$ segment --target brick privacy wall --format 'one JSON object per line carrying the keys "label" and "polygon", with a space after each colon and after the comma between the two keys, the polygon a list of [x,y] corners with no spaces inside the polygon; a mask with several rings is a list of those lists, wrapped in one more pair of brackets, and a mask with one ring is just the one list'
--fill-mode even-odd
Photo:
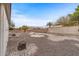
{"label": "brick privacy wall", "polygon": [[66,34],[70,34],[79,35],[78,28],[78,26],[73,26],[69,27],[53,27],[48,30],[49,33],[55,33]]}

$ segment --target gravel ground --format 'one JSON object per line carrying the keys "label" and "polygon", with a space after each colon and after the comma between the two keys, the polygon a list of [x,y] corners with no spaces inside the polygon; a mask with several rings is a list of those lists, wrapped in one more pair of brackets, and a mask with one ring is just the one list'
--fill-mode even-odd
{"label": "gravel ground", "polygon": [[[8,42],[7,50],[6,55],[9,56],[9,55],[12,56],[79,56],[79,36],[70,36],[62,35],[64,36],[60,35],[53,34],[39,33],[35,33],[33,32],[29,33],[25,32],[27,33],[20,33],[22,34],[18,37],[10,37],[9,41]],[[26,42],[26,46],[27,48],[21,51],[18,51],[17,48],[17,44],[21,41],[24,40]]]}

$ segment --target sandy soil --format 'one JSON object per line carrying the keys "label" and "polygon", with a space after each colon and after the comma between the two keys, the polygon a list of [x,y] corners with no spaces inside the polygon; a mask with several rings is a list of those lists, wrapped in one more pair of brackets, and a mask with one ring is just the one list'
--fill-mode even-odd
{"label": "sandy soil", "polygon": [[[9,41],[8,42],[7,50],[6,55],[9,56],[9,55],[12,56],[79,56],[79,36],[73,36],[63,35],[57,34],[59,35],[54,34],[40,33],[30,32],[32,33],[25,32],[27,33],[20,33],[22,34],[17,37],[10,37]],[[26,47],[28,47],[24,50],[20,51],[17,50],[17,44],[21,41],[24,40],[26,43]]]}

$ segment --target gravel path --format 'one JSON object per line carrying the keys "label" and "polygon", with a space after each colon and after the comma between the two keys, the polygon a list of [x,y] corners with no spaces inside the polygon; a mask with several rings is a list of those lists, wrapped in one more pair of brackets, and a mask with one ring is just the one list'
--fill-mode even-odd
{"label": "gravel path", "polygon": [[[6,55],[8,55],[15,56],[13,55],[18,56],[24,56],[22,55],[27,56],[79,56],[79,36],[64,36],[52,34],[40,33],[36,33],[32,32],[30,33],[20,33],[22,34],[18,37],[16,37],[10,38],[8,43]],[[18,41],[19,42],[22,40],[24,40],[26,43],[27,48],[26,49],[22,51],[18,51],[17,48]]]}

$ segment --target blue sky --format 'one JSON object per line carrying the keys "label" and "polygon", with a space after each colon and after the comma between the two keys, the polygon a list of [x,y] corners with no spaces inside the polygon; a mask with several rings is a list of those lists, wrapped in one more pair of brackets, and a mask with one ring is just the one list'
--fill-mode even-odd
{"label": "blue sky", "polygon": [[77,7],[78,4],[73,3],[75,4],[73,4],[69,3],[71,4],[67,3],[15,3],[17,4],[12,4],[12,19],[16,26],[17,27],[24,25],[33,26],[45,26],[47,22],[51,22],[49,21],[54,22],[56,22],[57,19],[63,16],[67,16],[65,15],[70,14],[74,12],[76,7]]}

